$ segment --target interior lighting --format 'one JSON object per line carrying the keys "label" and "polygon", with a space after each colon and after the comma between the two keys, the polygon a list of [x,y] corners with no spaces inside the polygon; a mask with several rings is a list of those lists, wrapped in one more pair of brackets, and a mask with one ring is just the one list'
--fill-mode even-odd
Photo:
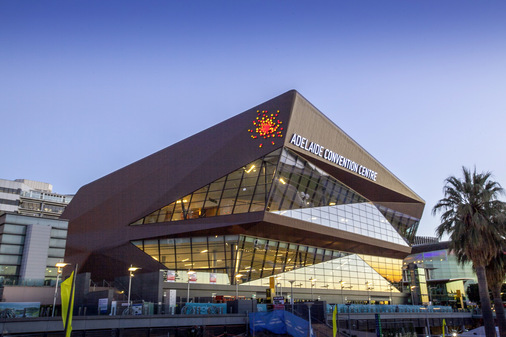
{"label": "interior lighting", "polygon": [[333,206],[337,204],[334,202],[329,203],[330,206]]}
{"label": "interior lighting", "polygon": [[286,184],[286,182],[281,178],[279,178],[279,180],[282,184]]}
{"label": "interior lighting", "polygon": [[201,253],[205,253],[209,251],[207,249],[202,251],[201,252]]}
{"label": "interior lighting", "polygon": [[252,165],[249,169],[244,172],[249,173],[255,168],[255,165]]}

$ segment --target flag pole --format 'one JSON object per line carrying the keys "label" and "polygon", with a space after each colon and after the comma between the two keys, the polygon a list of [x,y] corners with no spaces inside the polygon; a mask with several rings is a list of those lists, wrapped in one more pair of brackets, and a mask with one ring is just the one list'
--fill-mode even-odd
{"label": "flag pole", "polygon": [[69,327],[69,323],[71,323],[71,319],[70,318],[72,314],[73,308],[73,302],[75,285],[75,281],[77,273],[78,265],[79,264],[76,264],[74,270],[72,284],[70,295],[67,312],[65,325],[64,328],[64,336],[67,337],[71,337],[67,335]]}

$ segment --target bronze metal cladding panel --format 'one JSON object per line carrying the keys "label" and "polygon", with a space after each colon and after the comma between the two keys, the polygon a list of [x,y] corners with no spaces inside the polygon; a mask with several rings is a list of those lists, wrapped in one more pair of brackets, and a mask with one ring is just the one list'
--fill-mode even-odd
{"label": "bronze metal cladding panel", "polygon": [[[378,253],[377,247],[381,247],[385,256],[405,255],[409,247],[399,247],[386,244],[377,240],[267,213],[264,219],[258,213],[173,222],[154,225],[128,226],[133,222],[168,204],[285,145],[309,158],[331,174],[373,201],[380,201],[400,209],[405,201],[417,204],[408,214],[421,214],[424,202],[413,192],[294,90],[290,91],[223,122],[82,187],[66,209],[61,218],[70,219],[65,260],[84,266],[82,271],[92,267],[101,259],[108,259],[107,264],[115,263],[115,270],[126,270],[126,266],[133,262],[143,263],[143,268],[156,270],[160,265],[152,259],[148,262],[144,253],[132,246],[129,242],[136,239],[167,236],[202,235],[224,233],[247,234],[309,244],[354,252]],[[306,137],[378,172],[378,181],[373,182],[288,143],[293,132]],[[261,133],[272,125],[278,132],[267,137]],[[273,123],[257,123],[264,118]]]}
{"label": "bronze metal cladding panel", "polygon": [[[337,126],[298,93],[295,100],[292,116],[288,129],[285,141],[286,146],[308,157],[315,159],[320,162],[325,162],[329,165],[338,169],[334,172],[342,171],[341,180],[346,184],[361,193],[372,201],[381,201],[386,190],[392,191],[396,194],[404,196],[404,201],[408,201],[421,204],[423,211],[424,200],[409,188]],[[377,177],[376,181],[370,180],[356,173],[341,167],[327,160],[300,147],[290,143],[290,139],[294,133],[306,138],[310,142],[314,142],[355,162],[377,172]],[[385,201],[396,201],[388,197]]]}
{"label": "bronze metal cladding panel", "polygon": [[[255,122],[263,110],[277,115],[275,121],[283,137],[290,117],[296,91],[290,91],[223,122],[84,186],[79,190],[61,217],[69,220],[69,230],[67,242],[66,259],[76,259],[73,263],[83,262],[92,252],[110,247],[121,246],[131,240],[128,224],[190,193],[254,160],[283,146],[284,138],[279,137],[263,139],[255,129]],[[158,226],[150,233],[158,237],[170,233],[169,226]]]}

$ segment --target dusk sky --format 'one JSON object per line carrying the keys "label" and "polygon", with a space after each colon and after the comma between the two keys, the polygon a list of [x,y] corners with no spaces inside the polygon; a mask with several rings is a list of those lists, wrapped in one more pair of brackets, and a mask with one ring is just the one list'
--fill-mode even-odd
{"label": "dusk sky", "polygon": [[[506,131],[506,1],[446,0],[399,0],[297,1],[293,0],[179,1],[110,1],[98,0],[32,1],[0,0],[0,106],[2,135],[0,179],[24,178],[52,183],[56,193],[72,194],[88,183],[291,89],[298,91],[428,203],[417,234],[432,236],[439,220],[431,214],[432,206],[441,198],[444,179],[450,175],[461,176],[461,166],[492,172],[495,179],[506,187]],[[199,148],[195,150],[187,156],[199,156]]]}

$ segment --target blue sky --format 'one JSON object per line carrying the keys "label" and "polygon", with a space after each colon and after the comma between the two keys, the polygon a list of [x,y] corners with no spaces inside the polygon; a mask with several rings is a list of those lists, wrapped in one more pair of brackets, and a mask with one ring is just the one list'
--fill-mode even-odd
{"label": "blue sky", "polygon": [[9,179],[23,178],[53,183],[55,193],[75,193],[79,187],[290,89],[296,89],[425,200],[428,204],[419,229],[419,235],[433,235],[438,219],[429,213],[442,194],[443,180],[450,175],[460,175],[462,165],[493,172],[495,179],[506,186],[505,160],[506,64],[506,3],[502,1],[438,0],[260,1],[80,1],[29,1],[1,0],[0,5],[0,107],[2,131],[0,178]]}

